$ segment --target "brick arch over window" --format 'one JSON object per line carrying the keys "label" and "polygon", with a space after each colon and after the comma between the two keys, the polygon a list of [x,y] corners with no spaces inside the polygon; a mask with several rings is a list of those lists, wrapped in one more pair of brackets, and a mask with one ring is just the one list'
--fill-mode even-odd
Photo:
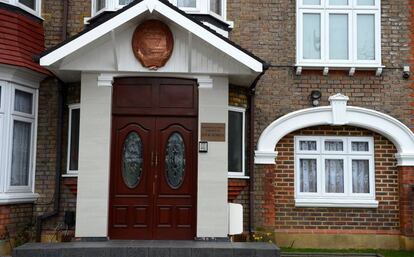
{"label": "brick arch over window", "polygon": [[347,102],[349,98],[340,94],[329,97],[331,105],[327,106],[305,109],[290,113],[276,120],[267,127],[260,136],[255,154],[255,164],[275,164],[275,160],[278,154],[275,150],[276,144],[286,135],[292,132],[303,128],[320,125],[347,125],[364,128],[378,133],[389,139],[396,147],[398,152],[396,156],[399,166],[414,166],[414,134],[408,127],[396,119],[383,113],[369,109],[351,106],[347,106]]}

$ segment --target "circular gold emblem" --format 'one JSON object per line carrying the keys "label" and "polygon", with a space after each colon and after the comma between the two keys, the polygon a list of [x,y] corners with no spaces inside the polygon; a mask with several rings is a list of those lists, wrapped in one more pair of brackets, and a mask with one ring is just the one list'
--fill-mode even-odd
{"label": "circular gold emblem", "polygon": [[144,67],[155,70],[159,68],[164,66],[171,56],[173,48],[173,36],[171,31],[168,26],[164,23],[158,20],[147,20],[140,24],[136,29],[133,36],[132,42],[132,46],[134,54]]}

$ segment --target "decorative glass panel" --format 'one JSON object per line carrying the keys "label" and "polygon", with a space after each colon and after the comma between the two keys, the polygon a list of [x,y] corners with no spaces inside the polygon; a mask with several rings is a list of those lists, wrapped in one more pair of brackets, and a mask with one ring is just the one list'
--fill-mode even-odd
{"label": "decorative glass panel", "polygon": [[132,0],[119,0],[119,4],[122,5],[126,5],[134,1]]}
{"label": "decorative glass panel", "polygon": [[343,141],[335,140],[329,140],[325,141],[325,150],[328,151],[342,151],[344,150]]}
{"label": "decorative glass panel", "polygon": [[29,186],[30,162],[31,138],[32,132],[31,134],[32,125],[31,123],[19,121],[14,121],[13,128],[12,162],[11,169],[11,177],[10,186]]}
{"label": "decorative glass panel", "polygon": [[375,0],[357,0],[357,5],[366,6],[374,6],[375,4]]}
{"label": "decorative glass panel", "polygon": [[300,159],[300,192],[317,192],[317,160],[315,159]]}
{"label": "decorative glass panel", "polygon": [[352,151],[357,152],[368,152],[369,150],[369,143],[367,142],[352,142]]}
{"label": "decorative glass panel", "polygon": [[303,0],[303,4],[306,5],[320,5],[320,0]]}
{"label": "decorative glass panel", "polygon": [[19,0],[19,4],[20,3],[28,7],[33,10],[37,9],[36,8],[36,0]]}
{"label": "decorative glass panel", "polygon": [[74,109],[72,110],[71,111],[71,121],[70,134],[69,165],[69,170],[73,171],[77,171],[78,169],[79,146],[79,136],[80,114],[80,109]]}
{"label": "decorative glass panel", "polygon": [[139,184],[142,173],[143,155],[142,146],[142,142],[140,136],[135,132],[131,132],[125,140],[123,148],[122,159],[122,174],[124,182],[129,188],[135,188]]}
{"label": "decorative glass panel", "polygon": [[325,162],[325,189],[327,193],[344,193],[344,161],[341,159],[326,159]]}
{"label": "decorative glass panel", "polygon": [[375,60],[375,16],[372,14],[358,14],[357,17],[357,60]]}
{"label": "decorative glass panel", "polygon": [[321,19],[320,14],[304,14],[303,17],[303,59],[321,59]]}
{"label": "decorative glass panel", "polygon": [[317,142],[315,141],[300,141],[300,150],[303,151],[316,151],[317,149]]}
{"label": "decorative glass panel", "polygon": [[352,160],[352,183],[353,193],[370,193],[369,186],[369,161],[367,160]]}
{"label": "decorative glass panel", "polygon": [[329,5],[339,5],[341,6],[348,5],[348,0],[329,0]]}
{"label": "decorative glass panel", "polygon": [[347,60],[348,58],[348,14],[330,14],[329,17],[329,58],[335,60]]}
{"label": "decorative glass panel", "polygon": [[197,7],[196,5],[196,1],[198,0],[178,0],[177,3],[178,7],[186,7],[195,8]]}
{"label": "decorative glass panel", "polygon": [[2,108],[2,88],[0,85],[0,111]]}
{"label": "decorative glass panel", "polygon": [[184,142],[182,137],[179,133],[175,132],[169,137],[166,148],[165,161],[165,174],[167,182],[170,187],[174,189],[178,189],[182,184],[184,180],[186,160],[185,157],[185,147]]}
{"label": "decorative glass panel", "polygon": [[233,172],[238,172],[242,173],[243,171],[243,142],[243,113],[233,111],[229,111],[229,131],[231,131],[228,136],[228,171]]}
{"label": "decorative glass panel", "polygon": [[23,91],[19,90],[15,90],[15,94],[14,109],[15,111],[30,114],[32,114],[33,100],[33,94]]}
{"label": "decorative glass panel", "polygon": [[211,11],[217,14],[222,15],[222,0],[210,0],[210,11]]}

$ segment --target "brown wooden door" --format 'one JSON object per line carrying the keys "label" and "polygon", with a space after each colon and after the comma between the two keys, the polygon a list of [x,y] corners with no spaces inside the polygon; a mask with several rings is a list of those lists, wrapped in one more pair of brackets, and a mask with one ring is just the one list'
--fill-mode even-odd
{"label": "brown wooden door", "polygon": [[[196,91],[194,82],[183,81],[183,87],[178,90],[177,98],[170,89],[179,86],[180,80],[171,80],[165,79],[159,80],[147,78],[135,81],[143,83],[141,88],[139,83],[134,84],[133,79],[124,80],[114,85],[114,111],[112,129],[111,185],[109,220],[109,239],[135,239],[186,240],[195,238],[196,228],[197,150],[197,116],[187,114],[192,112],[189,107],[189,103],[195,108]],[[132,102],[131,95],[139,95],[140,90],[143,95],[151,91],[151,95],[147,95],[144,112],[138,109],[144,104]],[[188,100],[182,97],[184,88],[191,92],[193,99]],[[162,113],[164,106],[169,103],[176,104],[175,110],[170,107]],[[121,100],[122,96],[128,98],[127,104]],[[169,101],[158,101],[168,97]],[[180,99],[186,103],[180,105]],[[149,105],[156,105],[152,110]],[[134,104],[139,106],[130,106]]]}

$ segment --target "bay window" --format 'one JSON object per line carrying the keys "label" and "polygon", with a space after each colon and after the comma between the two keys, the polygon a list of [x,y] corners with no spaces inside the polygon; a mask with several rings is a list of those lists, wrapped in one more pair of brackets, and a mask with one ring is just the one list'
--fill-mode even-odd
{"label": "bay window", "polygon": [[310,137],[304,136],[295,136],[295,196],[296,206],[309,207],[319,206],[324,207],[377,207],[378,203],[375,199],[374,161],[373,138],[367,137],[344,137],[314,136]]}
{"label": "bay window", "polygon": [[0,203],[31,201],[36,198],[33,190],[34,180],[34,156],[36,123],[37,93],[36,89],[26,87],[10,82],[4,81],[0,81],[0,150],[1,154],[0,159],[0,182]]}
{"label": "bay window", "polygon": [[[219,18],[225,20],[225,0],[169,0],[169,2],[180,8],[185,11],[192,14],[210,14]],[[133,2],[133,0],[92,0],[92,14],[97,15],[104,11],[114,11],[119,9]],[[30,2],[35,0],[20,0],[22,1],[26,1]]]}
{"label": "bay window", "polygon": [[241,177],[245,176],[245,109],[237,107],[229,107],[228,118],[228,166],[229,176]]}
{"label": "bay window", "polygon": [[380,17],[381,13],[380,0],[299,0],[297,11],[297,66],[345,67],[381,67],[381,30]]}
{"label": "bay window", "polygon": [[41,0],[4,0],[1,2],[3,2],[20,7],[22,9],[34,15],[39,16],[40,16],[41,12]]}

